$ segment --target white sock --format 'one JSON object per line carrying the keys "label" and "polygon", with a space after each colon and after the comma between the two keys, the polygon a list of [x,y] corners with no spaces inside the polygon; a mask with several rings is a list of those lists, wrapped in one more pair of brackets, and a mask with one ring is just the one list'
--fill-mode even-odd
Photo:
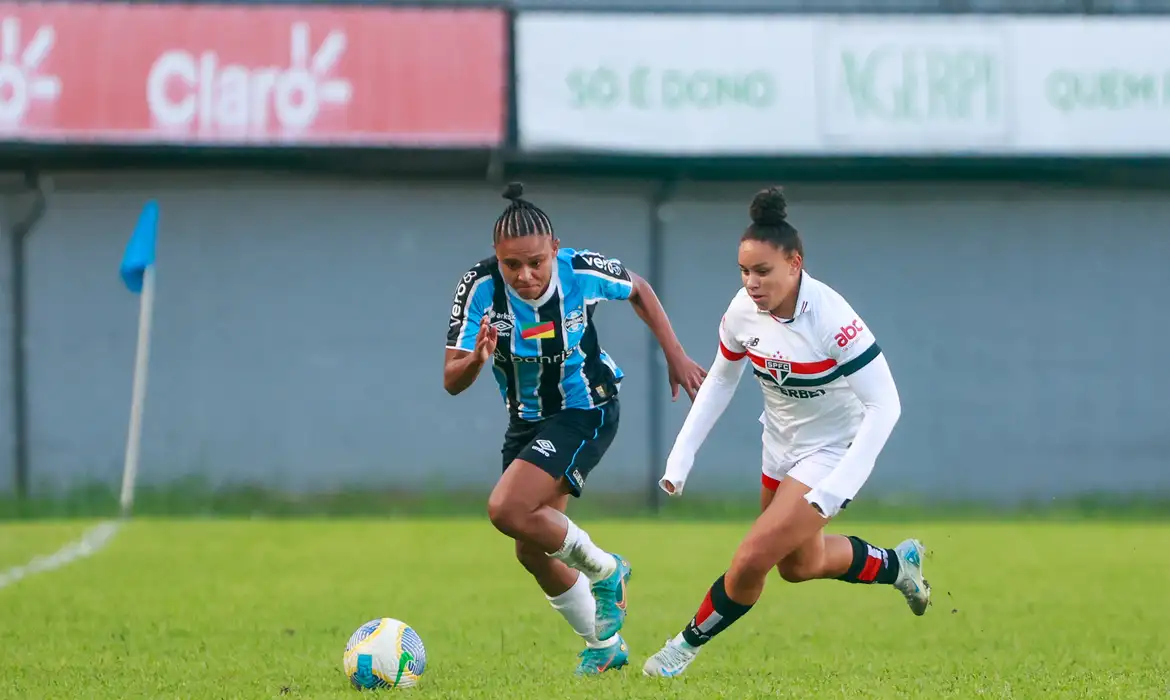
{"label": "white sock", "polygon": [[567,531],[563,545],[551,555],[588,576],[591,583],[595,583],[608,577],[616,570],[617,563],[613,556],[593,544],[587,533],[565,516]]}
{"label": "white sock", "polygon": [[618,634],[605,641],[599,641],[596,636],[595,627],[595,603],[588,578],[580,572],[577,581],[564,593],[555,597],[547,597],[552,607],[562,615],[578,635],[582,637],[589,648],[603,648],[618,642]]}

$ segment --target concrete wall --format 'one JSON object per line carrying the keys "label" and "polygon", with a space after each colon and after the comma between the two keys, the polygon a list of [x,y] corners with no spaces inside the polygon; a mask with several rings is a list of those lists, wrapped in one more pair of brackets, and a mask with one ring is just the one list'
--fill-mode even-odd
{"label": "concrete wall", "polygon": [[[496,479],[505,413],[488,377],[458,398],[441,390],[442,348],[451,293],[461,272],[490,252],[490,226],[504,204],[495,186],[478,183],[419,184],[230,174],[58,176],[50,207],[28,247],[31,471],[38,489],[61,488],[90,478],[116,482],[120,475],[130,394],[138,300],[120,285],[115,267],[143,200],[156,196],[162,209],[158,289],[141,479],[154,482],[197,473],[216,481],[256,481],[298,490],[364,482],[387,486],[488,485]],[[1170,388],[1163,306],[1170,290],[1170,194],[1013,187],[796,186],[789,186],[791,219],[805,233],[809,271],[840,290],[878,333],[903,393],[904,415],[870,483],[870,492],[1020,497],[1103,489],[1122,491],[1170,489],[1170,437],[1161,400]],[[738,285],[734,250],[755,185],[686,187],[666,209],[665,270],[660,292],[680,337],[694,358],[706,364],[715,352],[715,324]],[[635,272],[649,267],[647,183],[529,183],[528,194],[553,217],[564,243],[620,256]],[[610,304],[597,315],[602,342],[626,370],[622,429],[591,490],[641,489],[648,479],[650,416],[647,334],[625,304]],[[701,454],[691,488],[754,492],[758,487],[760,389],[748,378]],[[667,449],[690,402],[665,399],[661,423]],[[11,452],[8,395],[0,398],[0,448]],[[0,333],[9,333],[6,302],[0,309]],[[0,366],[0,389],[8,390],[7,362]]]}
{"label": "concrete wall", "polygon": [[[807,268],[846,296],[878,336],[903,394],[903,416],[871,479],[875,491],[1014,498],[1095,490],[1170,490],[1170,430],[1165,429],[1163,398],[1170,389],[1170,370],[1162,359],[1168,338],[1162,309],[1170,289],[1170,195],[1015,187],[791,187],[790,217],[805,234]],[[745,221],[751,189],[710,193],[703,201],[686,196],[673,212],[679,233],[670,240],[668,265],[675,277],[697,279],[704,262],[721,261],[721,277],[693,286],[675,282],[668,288],[673,309],[686,310],[683,341],[712,355],[715,323],[736,285],[733,253],[735,226]],[[740,391],[732,420],[718,427],[703,455],[715,462],[721,454],[743,456],[733,469],[747,478],[756,468],[758,391]],[[675,411],[670,430],[682,422],[681,411]]]}
{"label": "concrete wall", "polygon": [[[13,321],[11,312],[12,302],[11,230],[13,225],[26,211],[27,198],[16,196],[0,196],[0,269],[0,466],[0,494],[15,488],[14,450],[15,446],[12,358],[12,343]],[[4,182],[4,178],[0,177],[0,188],[12,183],[15,192],[20,182]]]}

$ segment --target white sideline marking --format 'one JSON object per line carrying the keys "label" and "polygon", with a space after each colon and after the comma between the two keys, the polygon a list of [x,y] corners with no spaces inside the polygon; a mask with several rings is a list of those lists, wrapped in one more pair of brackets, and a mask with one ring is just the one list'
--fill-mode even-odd
{"label": "white sideline marking", "polygon": [[0,571],[0,590],[32,575],[56,569],[98,552],[111,541],[119,529],[121,521],[105,521],[89,529],[77,540],[69,543],[51,555],[34,557],[29,563]]}

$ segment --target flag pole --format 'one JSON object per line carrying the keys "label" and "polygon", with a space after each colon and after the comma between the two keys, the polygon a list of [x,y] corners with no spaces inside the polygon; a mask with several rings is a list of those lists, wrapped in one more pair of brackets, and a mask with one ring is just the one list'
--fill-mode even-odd
{"label": "flag pole", "polygon": [[120,498],[121,514],[123,518],[128,516],[133,505],[134,489],[140,454],[142,418],[145,398],[150,348],[155,283],[154,266],[144,269],[142,291],[140,297],[140,304],[136,355],[134,367],[132,397]]}
{"label": "flag pole", "polygon": [[155,259],[159,210],[157,202],[151,200],[145,204],[126,248],[120,267],[121,278],[129,290],[139,295],[139,315],[137,344],[134,364],[131,405],[120,496],[120,512],[122,518],[127,518],[132,509],[141,448],[143,414],[149,361],[155,285]]}

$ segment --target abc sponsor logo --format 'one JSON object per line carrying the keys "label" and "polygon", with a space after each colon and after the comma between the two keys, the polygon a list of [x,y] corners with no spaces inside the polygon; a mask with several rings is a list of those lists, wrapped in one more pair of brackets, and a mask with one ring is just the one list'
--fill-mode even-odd
{"label": "abc sponsor logo", "polygon": [[845,348],[852,341],[858,337],[865,329],[858,319],[854,319],[850,324],[840,327],[839,331],[835,336],[835,340],[838,347]]}

